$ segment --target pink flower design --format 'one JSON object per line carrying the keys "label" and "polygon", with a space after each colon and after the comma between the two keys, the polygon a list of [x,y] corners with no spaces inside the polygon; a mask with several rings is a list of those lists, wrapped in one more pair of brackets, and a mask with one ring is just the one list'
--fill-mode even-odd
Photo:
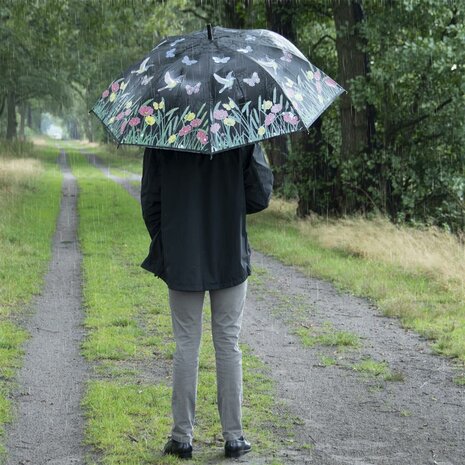
{"label": "pink flower design", "polygon": [[116,121],[117,119],[118,121],[122,119],[124,116],[124,112],[120,112],[116,117]]}
{"label": "pink flower design", "polygon": [[218,132],[220,128],[220,124],[218,123],[213,123],[210,128],[211,133],[216,133]]}
{"label": "pink flower design", "polygon": [[203,130],[199,130],[197,133],[197,136],[196,136],[202,144],[203,145],[207,144],[208,140],[208,136],[207,135]]}
{"label": "pink flower design", "polygon": [[129,120],[129,125],[133,127],[139,124],[140,122],[140,118],[138,117],[134,117]]}
{"label": "pink flower design", "polygon": [[283,117],[284,121],[293,125],[294,125],[298,124],[299,120],[299,118],[291,113],[287,112],[283,114]]}
{"label": "pink flower design", "polygon": [[153,114],[153,108],[149,106],[144,105],[142,106],[141,106],[139,110],[139,114],[145,117],[145,116],[149,116]]}
{"label": "pink flower design", "polygon": [[178,136],[184,136],[189,133],[192,129],[192,126],[190,124],[183,127],[182,127],[178,134],[180,135]]}
{"label": "pink flower design", "polygon": [[108,97],[109,93],[109,90],[107,89],[105,90],[104,90],[102,94],[102,98],[104,98]]}
{"label": "pink flower design", "polygon": [[119,89],[119,83],[115,82],[113,84],[112,82],[111,88],[112,92],[117,92]]}
{"label": "pink flower design", "polygon": [[128,116],[131,112],[131,109],[127,109],[124,111],[124,115]]}
{"label": "pink flower design", "polygon": [[215,110],[213,115],[215,119],[222,120],[228,117],[228,112],[225,110],[219,109],[221,110]]}
{"label": "pink flower design", "polygon": [[124,120],[121,126],[120,131],[121,135],[125,130],[128,122],[126,121],[128,120]]}
{"label": "pink flower design", "polygon": [[200,126],[200,125],[202,122],[202,120],[198,118],[195,119],[190,122],[190,125],[194,128]]}
{"label": "pink flower design", "polygon": [[277,113],[282,110],[282,104],[274,104],[271,108],[271,112],[276,114]]}
{"label": "pink flower design", "polygon": [[318,93],[321,94],[322,90],[322,88],[321,81],[316,81],[315,84],[316,88]]}
{"label": "pink flower design", "polygon": [[321,79],[321,75],[320,70],[317,70],[314,74],[314,76],[315,80],[319,81]]}
{"label": "pink flower design", "polygon": [[322,81],[326,82],[324,83],[330,87],[334,87],[333,88],[337,87],[337,83],[332,79],[328,77],[327,77]]}
{"label": "pink flower design", "polygon": [[265,120],[265,126],[269,126],[274,120],[276,116],[274,113],[270,113],[266,115]]}

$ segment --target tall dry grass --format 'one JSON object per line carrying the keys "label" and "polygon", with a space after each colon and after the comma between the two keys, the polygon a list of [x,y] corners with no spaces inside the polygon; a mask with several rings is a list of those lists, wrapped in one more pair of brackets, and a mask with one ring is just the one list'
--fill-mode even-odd
{"label": "tall dry grass", "polygon": [[433,226],[421,229],[404,225],[395,225],[381,215],[369,220],[362,217],[356,217],[341,219],[336,222],[299,221],[300,231],[312,237],[323,247],[342,250],[369,260],[376,260],[399,266],[408,271],[425,274],[444,283],[447,287],[458,289],[464,294],[465,288],[465,248],[454,235]]}
{"label": "tall dry grass", "polygon": [[374,216],[372,220],[359,215],[340,219],[328,219],[316,216],[305,219],[297,219],[294,214],[295,210],[295,203],[276,199],[271,207],[277,215],[288,218],[295,223],[301,233],[325,248],[341,250],[352,255],[361,257],[367,260],[373,260],[380,261],[400,267],[407,271],[429,276],[444,284],[446,288],[460,292],[465,298],[465,258],[464,235],[457,236],[434,226],[426,227],[415,227],[404,225],[395,225],[382,215]]}

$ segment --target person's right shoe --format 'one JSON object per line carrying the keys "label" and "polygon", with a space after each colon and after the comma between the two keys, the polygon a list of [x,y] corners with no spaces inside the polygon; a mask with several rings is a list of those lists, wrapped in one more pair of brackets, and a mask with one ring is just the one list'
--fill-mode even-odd
{"label": "person's right shoe", "polygon": [[166,444],[163,451],[163,454],[166,455],[166,454],[175,455],[183,459],[187,459],[192,458],[192,454],[193,446],[188,442],[179,442],[171,438]]}
{"label": "person's right shoe", "polygon": [[228,458],[236,458],[242,455],[251,451],[251,444],[242,436],[238,439],[226,441],[225,446],[225,456]]}

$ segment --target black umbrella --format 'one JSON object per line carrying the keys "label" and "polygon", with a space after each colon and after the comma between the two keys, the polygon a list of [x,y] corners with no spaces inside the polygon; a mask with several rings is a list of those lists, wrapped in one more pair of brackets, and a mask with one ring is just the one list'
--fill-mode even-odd
{"label": "black umbrella", "polygon": [[210,154],[253,143],[291,132],[306,130],[325,109],[345,90],[332,79],[315,66],[289,41],[277,33],[263,29],[243,30],[209,26],[205,29],[186,35],[167,37],[140,61],[130,67],[107,87],[91,110],[103,123],[119,144],[176,149]]}

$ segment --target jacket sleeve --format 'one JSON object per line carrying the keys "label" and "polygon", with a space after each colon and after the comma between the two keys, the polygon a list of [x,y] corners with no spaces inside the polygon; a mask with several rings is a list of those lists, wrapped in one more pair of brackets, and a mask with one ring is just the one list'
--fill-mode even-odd
{"label": "jacket sleeve", "polygon": [[144,152],[143,163],[143,168],[141,184],[141,201],[142,215],[146,226],[151,238],[160,230],[161,224],[161,177],[159,159],[157,151],[152,148],[146,148]]}
{"label": "jacket sleeve", "polygon": [[246,214],[250,214],[262,211],[268,207],[272,193],[273,185],[273,173],[259,143],[255,143],[252,149],[247,152],[247,156],[244,168],[244,182],[246,205]]}

